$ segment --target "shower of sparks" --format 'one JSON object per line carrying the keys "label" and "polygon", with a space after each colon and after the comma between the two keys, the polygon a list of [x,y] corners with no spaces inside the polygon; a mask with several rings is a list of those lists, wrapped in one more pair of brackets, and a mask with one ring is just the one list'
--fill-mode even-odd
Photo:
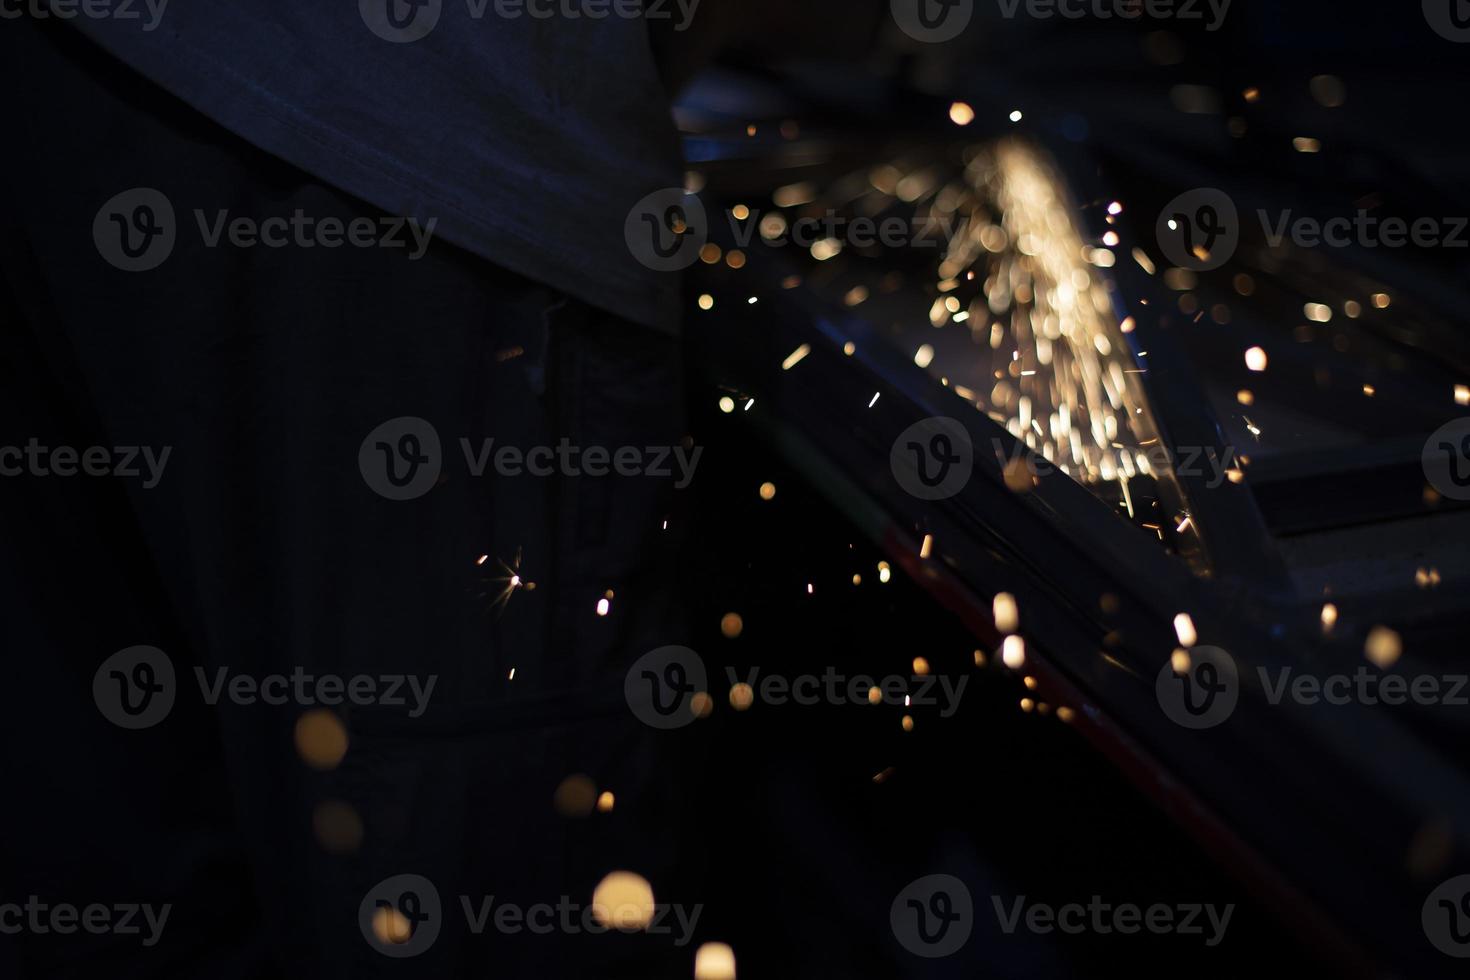
{"label": "shower of sparks", "polygon": [[[887,305],[881,313],[914,362],[1060,472],[1084,486],[1172,548],[1199,555],[1198,532],[1182,511],[1185,501],[1168,466],[1159,466],[1161,440],[1143,387],[1148,377],[1140,347],[1147,304],[1121,311],[1110,276],[1125,252],[1150,276],[1172,274],[1110,227],[1125,210],[1125,202],[1105,196],[1082,208],[1068,199],[1065,183],[1041,150],[1022,138],[1006,137],[996,142],[965,147],[959,171],[898,157],[826,183],[804,182],[776,189],[771,200],[781,210],[812,207],[869,217],[901,208],[916,227],[942,229],[915,280],[906,270],[870,271],[872,258],[831,239],[811,244],[810,259],[831,266],[821,274],[836,301]],[[1015,493],[1030,493],[1038,484],[1017,478],[1006,483]],[[783,231],[799,212],[764,216]],[[780,363],[787,371],[799,361],[800,348]],[[1105,227],[1084,230],[1083,217],[1089,214]],[[854,356],[855,343],[841,340],[843,353]]]}
{"label": "shower of sparks", "polygon": [[[1131,316],[1120,321],[1094,255],[1102,250],[1083,240],[1061,182],[1041,155],[1022,141],[1006,140],[972,155],[962,182],[936,191],[929,206],[932,217],[952,223],[956,231],[936,271],[940,300],[935,300],[928,316],[936,327],[957,323],[972,333],[989,365],[990,390],[969,393],[972,401],[1030,449],[1085,485],[1118,484],[1117,498],[1132,514],[1133,500],[1127,481],[1152,472],[1142,446],[1156,437],[1138,381],[1141,371],[1125,337],[1136,326]],[[978,280],[982,289],[966,308],[947,285]],[[932,369],[955,373],[935,357]],[[1107,211],[1120,214],[1123,205],[1114,201]]]}

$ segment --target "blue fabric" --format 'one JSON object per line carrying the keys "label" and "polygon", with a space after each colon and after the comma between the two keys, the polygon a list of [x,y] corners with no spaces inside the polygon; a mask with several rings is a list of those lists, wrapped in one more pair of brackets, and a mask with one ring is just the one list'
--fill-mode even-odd
{"label": "blue fabric", "polygon": [[[128,65],[253,144],[390,213],[437,221],[435,235],[498,264],[640,324],[673,332],[678,314],[678,278],[642,267],[624,243],[624,224],[631,209],[645,194],[682,183],[677,139],[643,17],[533,17],[515,0],[179,0],[151,6],[137,0],[134,18],[73,16],[67,19]],[[408,36],[433,24],[421,39],[398,43],[379,35],[395,36],[395,24],[408,24]],[[608,8],[627,10],[630,0],[612,0]]]}

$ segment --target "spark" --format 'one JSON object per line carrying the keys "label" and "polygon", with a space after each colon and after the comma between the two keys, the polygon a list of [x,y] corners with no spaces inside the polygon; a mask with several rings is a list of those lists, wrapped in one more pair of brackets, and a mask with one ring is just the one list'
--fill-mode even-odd
{"label": "spark", "polygon": [[783,370],[789,371],[807,357],[811,352],[811,345],[803,343],[790,354],[786,358],[782,364]]}
{"label": "spark", "polygon": [[1017,635],[1010,635],[1004,638],[1002,649],[1002,661],[1009,669],[1018,669],[1025,664],[1025,645],[1023,639]]}
{"label": "spark", "polygon": [[[522,580],[520,573],[522,554],[518,548],[511,563],[496,558],[496,563],[503,574],[483,580],[499,587],[492,600],[491,607],[503,611],[515,593],[522,590],[531,591],[535,589],[535,583]],[[476,566],[484,566],[489,560],[490,555],[483,555],[476,562]]]}

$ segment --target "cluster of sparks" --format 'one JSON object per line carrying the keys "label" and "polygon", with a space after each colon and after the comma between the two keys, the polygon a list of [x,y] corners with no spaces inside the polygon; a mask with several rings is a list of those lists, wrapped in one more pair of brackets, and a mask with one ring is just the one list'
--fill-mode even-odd
{"label": "cluster of sparks", "polygon": [[[1129,341],[1133,318],[1121,315],[1106,270],[1115,265],[1118,236],[1111,228],[1093,241],[1083,237],[1063,183],[1041,152],[1024,140],[1009,138],[967,151],[965,169],[947,181],[931,168],[893,161],[832,182],[826,200],[810,184],[781,188],[772,198],[778,206],[819,210],[839,204],[871,215],[902,204],[912,206],[914,227],[949,229],[926,290],[927,310],[913,312],[937,330],[964,330],[969,342],[962,345],[923,342],[913,359],[1052,466],[1109,499],[1163,539],[1166,527],[1179,537],[1197,534],[1189,513],[1153,514],[1153,486],[1136,507],[1136,481],[1156,482],[1159,441],[1139,378],[1147,352],[1134,353]],[[842,302],[853,308],[892,288],[892,275],[876,286],[859,285],[845,291]],[[813,261],[826,263],[844,252],[843,242],[825,239],[810,246]],[[1006,484],[1021,493],[1031,488],[1030,469],[1010,459]],[[805,344],[787,356],[782,368],[790,371],[810,354]],[[1111,226],[1122,212],[1122,204],[1112,201],[1104,218]],[[714,297],[701,297],[700,308],[711,308]],[[766,218],[775,233],[787,226]],[[718,261],[717,248],[705,258]]]}
{"label": "cluster of sparks", "polygon": [[[990,352],[992,387],[984,392],[955,388],[1030,449],[1083,483],[1116,482],[1131,514],[1128,480],[1152,473],[1143,446],[1151,440],[1142,390],[1128,376],[1138,369],[1099,267],[1111,266],[1111,252],[1083,241],[1059,180],[1036,151],[1020,141],[1005,140],[974,155],[965,172],[966,192],[938,194],[931,207],[942,208],[951,201],[969,210],[959,216],[956,235],[938,267],[938,298],[928,314],[936,328],[957,322],[967,327]],[[948,298],[963,277],[980,278],[982,289],[965,310],[952,311]]]}

